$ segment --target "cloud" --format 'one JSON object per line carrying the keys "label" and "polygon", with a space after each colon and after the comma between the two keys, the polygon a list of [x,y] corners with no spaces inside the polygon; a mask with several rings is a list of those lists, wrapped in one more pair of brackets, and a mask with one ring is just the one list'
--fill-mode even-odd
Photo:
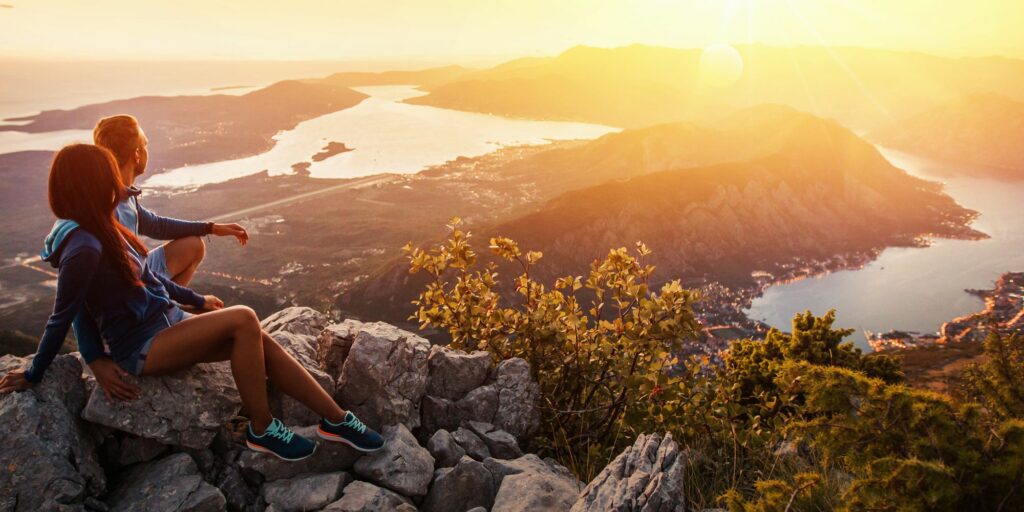
{"label": "cloud", "polygon": [[0,3],[0,8],[4,8],[9,9],[16,7],[12,4]]}

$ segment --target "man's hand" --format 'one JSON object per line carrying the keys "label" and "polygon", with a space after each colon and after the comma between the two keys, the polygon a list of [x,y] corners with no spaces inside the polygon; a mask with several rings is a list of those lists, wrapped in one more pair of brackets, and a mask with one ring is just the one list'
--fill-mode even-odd
{"label": "man's hand", "polygon": [[246,245],[250,237],[244,227],[236,223],[230,224],[214,224],[212,228],[212,234],[216,236],[235,236],[240,245]]}
{"label": "man's hand", "polygon": [[0,394],[5,394],[16,391],[21,391],[32,387],[32,383],[26,379],[24,371],[18,370],[12,370],[1,378],[0,379]]}
{"label": "man's hand", "polygon": [[223,301],[217,297],[213,295],[204,295],[204,300],[205,298],[203,310],[212,311],[222,309],[224,305]]}
{"label": "man's hand", "polygon": [[113,400],[115,398],[126,401],[137,399],[141,394],[141,389],[134,384],[127,381],[129,373],[123,369],[108,357],[99,357],[89,364],[89,366],[96,379],[98,384],[109,399]]}

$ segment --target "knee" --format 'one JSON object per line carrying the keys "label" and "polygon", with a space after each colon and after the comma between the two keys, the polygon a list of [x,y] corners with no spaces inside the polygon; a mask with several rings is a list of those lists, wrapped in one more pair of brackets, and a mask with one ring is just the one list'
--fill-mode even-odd
{"label": "knee", "polygon": [[261,328],[258,316],[252,308],[245,306],[232,306],[227,309],[235,325],[237,330],[251,331],[252,330],[259,331]]}
{"label": "knee", "polygon": [[197,236],[192,236],[182,239],[182,244],[184,245],[190,260],[196,265],[202,262],[206,254],[206,245],[202,238]]}

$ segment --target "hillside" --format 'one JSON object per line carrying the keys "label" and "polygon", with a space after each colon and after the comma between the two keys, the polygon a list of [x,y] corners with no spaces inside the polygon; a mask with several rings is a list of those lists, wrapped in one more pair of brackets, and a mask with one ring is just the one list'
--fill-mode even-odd
{"label": "hillside", "polygon": [[[606,182],[565,192],[517,218],[472,228],[480,245],[492,236],[507,236],[519,241],[522,247],[541,251],[546,255],[536,270],[545,278],[581,272],[609,249],[642,240],[653,250],[658,279],[707,278],[734,285],[749,284],[752,270],[776,271],[786,266],[889,246],[914,245],[921,234],[956,237],[979,236],[967,226],[976,213],[959,206],[935,184],[915,178],[888,163],[873,146],[835,122],[800,113],[786,107],[766,106],[740,112],[707,130],[672,124],[614,135],[560,152],[586,155],[595,165],[548,169],[560,187],[571,181],[567,176],[579,177],[580,184],[605,178]],[[409,277],[400,258],[342,298],[342,308],[357,312],[390,311],[399,319],[412,309],[407,305],[424,284]],[[534,155],[533,162],[570,160],[563,155]],[[639,172],[619,174],[615,180],[613,170],[633,168]],[[534,165],[529,167],[538,175],[542,170]],[[608,160],[598,158],[602,148]],[[633,151],[614,151],[625,146]]]}
{"label": "hillside", "polygon": [[486,70],[467,73],[454,80],[430,87],[431,95],[406,100],[413,103],[522,117],[587,121],[633,128],[668,122],[714,120],[733,109],[768,102],[786,104],[817,115],[835,118],[847,125],[859,128],[879,127],[965,94],[989,90],[1024,100],[1024,61],[998,58],[945,58],[915,53],[855,48],[743,46],[737,48],[746,63],[743,76],[732,86],[711,89],[699,81],[700,49],[682,49],[636,45],[617,48],[574,47],[555,57],[543,59],[520,59]]}
{"label": "hillside", "polygon": [[1020,143],[1024,138],[1024,103],[996,94],[975,94],[963,97],[911,117],[871,134],[872,138],[891,147],[935,158],[973,165],[963,171],[977,177],[991,177],[1001,179],[1024,179],[1024,150]]}

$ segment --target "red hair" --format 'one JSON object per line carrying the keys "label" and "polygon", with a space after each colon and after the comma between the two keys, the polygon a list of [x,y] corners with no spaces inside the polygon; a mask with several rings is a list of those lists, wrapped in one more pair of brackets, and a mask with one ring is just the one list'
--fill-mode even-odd
{"label": "red hair", "polygon": [[74,221],[100,241],[105,254],[109,256],[125,281],[136,286],[142,286],[138,271],[128,254],[128,244],[140,255],[147,255],[147,250],[135,234],[116,220],[114,212],[116,205],[124,198],[126,188],[121,179],[116,159],[109,150],[91,144],[73,144],[63,148],[54,156],[49,175],[48,193],[50,208],[56,217]]}

